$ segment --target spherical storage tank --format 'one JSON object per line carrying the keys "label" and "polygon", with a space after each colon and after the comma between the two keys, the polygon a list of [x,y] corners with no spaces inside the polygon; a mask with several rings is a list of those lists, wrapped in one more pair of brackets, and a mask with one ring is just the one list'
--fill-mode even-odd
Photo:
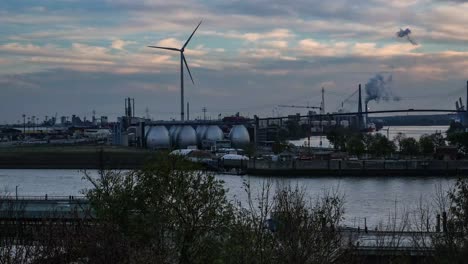
{"label": "spherical storage tank", "polygon": [[197,137],[196,132],[191,126],[187,125],[184,125],[180,130],[177,136],[177,147],[180,148],[186,148],[189,146],[197,145]]}
{"label": "spherical storage tank", "polygon": [[153,149],[169,148],[170,146],[170,136],[168,131],[165,126],[157,126],[153,127],[148,127],[149,131],[146,135],[146,139],[147,147]]}
{"label": "spherical storage tank", "polygon": [[177,142],[177,138],[180,131],[182,127],[180,126],[174,126],[176,125],[170,127],[172,128],[169,129],[170,141],[171,145],[174,146],[175,146]]}
{"label": "spherical storage tank", "polygon": [[235,125],[231,130],[229,135],[231,142],[232,146],[236,148],[241,148],[247,146],[250,142],[250,137],[248,132],[245,126],[241,125]]}
{"label": "spherical storage tank", "polygon": [[196,128],[196,131],[197,139],[200,143],[203,139],[203,137],[208,127],[204,125],[201,125]]}
{"label": "spherical storage tank", "polygon": [[224,134],[222,130],[217,126],[215,125],[210,125],[206,130],[204,134],[203,139],[214,141],[224,140]]}

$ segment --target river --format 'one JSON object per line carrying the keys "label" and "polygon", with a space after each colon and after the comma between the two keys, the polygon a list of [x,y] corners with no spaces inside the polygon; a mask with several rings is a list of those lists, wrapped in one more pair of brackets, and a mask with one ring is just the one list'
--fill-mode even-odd
{"label": "river", "polygon": [[[320,177],[269,178],[275,184],[285,184],[297,185],[306,190],[309,196],[314,197],[326,191],[336,190],[345,197],[345,224],[351,226],[363,225],[363,220],[365,217],[370,228],[387,219],[390,214],[403,209],[411,210],[415,208],[420,200],[431,202],[436,193],[435,189],[439,186],[444,190],[448,190],[455,182],[456,178],[436,177],[408,177],[403,175],[398,177]],[[81,195],[83,190],[92,186],[83,177],[83,172],[76,170],[50,170],[37,169],[33,170],[0,170],[0,191],[14,196],[16,187],[18,185],[18,195],[25,196],[42,196],[46,194],[50,196],[58,195],[60,196]],[[260,190],[263,183],[267,181],[267,177],[217,175],[217,178],[225,181],[225,187],[229,189],[228,194],[229,199],[245,202],[247,198],[243,183],[250,182],[254,194]],[[388,131],[390,138],[400,132],[404,133],[408,136],[418,137],[423,134],[445,131],[448,127],[390,127]],[[97,171],[88,171],[95,176]],[[387,133],[386,127],[380,133]]]}

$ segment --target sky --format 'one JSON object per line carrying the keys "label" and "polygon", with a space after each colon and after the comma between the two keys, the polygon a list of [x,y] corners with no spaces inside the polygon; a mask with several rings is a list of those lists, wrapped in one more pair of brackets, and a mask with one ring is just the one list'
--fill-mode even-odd
{"label": "sky", "polygon": [[[46,116],[69,116],[73,114],[90,119],[94,110],[97,116],[105,115],[113,118],[124,114],[124,97],[135,98],[137,116],[150,116],[154,121],[180,117],[179,53],[153,49],[147,45],[157,45],[180,48],[198,23],[204,21],[186,48],[185,54],[196,85],[190,82],[189,76],[185,74],[185,95],[190,104],[191,119],[202,115],[202,108],[207,107],[207,116],[230,115],[239,112],[244,115],[274,116],[296,113],[302,109],[278,108],[279,104],[319,106],[321,98],[320,90],[324,86],[326,112],[334,112],[342,108],[346,111],[357,111],[356,96],[342,102],[356,91],[359,83],[364,85],[377,74],[391,78],[390,92],[398,101],[370,101],[370,110],[420,108],[454,109],[454,103],[460,96],[465,100],[468,69],[468,0],[336,0],[332,1],[298,0],[287,1],[273,0],[76,0],[1,0],[0,6],[0,88],[2,101],[0,105],[0,123],[17,123],[24,114],[42,119]],[[395,34],[401,29],[409,28],[417,46]]]}

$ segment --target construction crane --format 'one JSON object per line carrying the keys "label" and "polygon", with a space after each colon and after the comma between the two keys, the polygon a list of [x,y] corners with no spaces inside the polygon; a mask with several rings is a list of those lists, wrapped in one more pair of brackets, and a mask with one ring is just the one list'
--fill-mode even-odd
{"label": "construction crane", "polygon": [[313,106],[307,106],[291,105],[278,105],[278,107],[287,108],[304,108],[313,109],[317,109],[321,110],[322,109],[321,107]]}

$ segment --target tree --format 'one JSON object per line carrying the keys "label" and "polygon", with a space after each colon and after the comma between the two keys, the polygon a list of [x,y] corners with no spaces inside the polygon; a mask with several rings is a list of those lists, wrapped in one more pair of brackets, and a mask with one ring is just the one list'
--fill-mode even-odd
{"label": "tree", "polygon": [[398,145],[398,149],[401,153],[401,141],[405,139],[406,137],[407,136],[403,133],[401,132],[397,132],[399,133],[394,137],[393,141],[396,142],[397,147]]}
{"label": "tree", "polygon": [[466,263],[466,259],[468,259],[468,238],[466,235],[468,231],[468,180],[464,178],[457,179],[457,181],[453,190],[449,191],[448,196],[450,203],[449,208],[449,212],[447,212],[447,221],[445,227],[443,222],[443,226],[444,232],[437,233],[433,236],[432,241],[434,245],[436,263]]}
{"label": "tree", "polygon": [[429,135],[422,135],[419,140],[419,144],[420,150],[424,155],[432,154],[434,153],[435,145],[432,139]]}
{"label": "tree", "polygon": [[348,153],[359,156],[365,153],[366,149],[365,148],[365,144],[364,144],[362,136],[358,135],[355,135],[348,138],[346,144],[346,148],[348,152]]}
{"label": "tree", "polygon": [[341,128],[343,127],[339,127],[331,130],[326,134],[327,140],[334,146],[335,150],[347,151],[346,150],[346,144],[347,138],[353,134],[349,129]]}
{"label": "tree", "polygon": [[466,155],[468,152],[468,132],[463,132],[461,133],[452,133],[447,136],[447,138],[450,143],[451,144],[457,146],[458,150]]}
{"label": "tree", "polygon": [[192,163],[178,156],[160,154],[143,169],[129,172],[112,172],[100,173],[98,180],[88,175],[85,177],[93,184],[94,188],[87,191],[87,196],[99,219],[115,226],[117,231],[123,235],[138,255],[149,254],[155,262],[174,263],[211,263],[220,257],[224,237],[232,217],[232,207],[225,197],[225,190],[221,181],[215,179],[213,174],[202,171]]}
{"label": "tree", "polygon": [[396,147],[394,143],[386,138],[386,137],[380,134],[376,134],[374,135],[369,135],[367,136],[368,144],[368,152],[373,155],[378,157],[387,156],[394,153],[396,149]]}
{"label": "tree", "polygon": [[449,137],[452,134],[462,133],[466,131],[465,130],[464,125],[459,122],[452,120],[450,124],[449,128],[446,132]]}
{"label": "tree", "polygon": [[246,190],[249,198],[247,205],[239,204],[229,241],[229,256],[226,263],[304,263],[308,264],[319,263],[332,263],[333,258],[339,255],[343,244],[338,227],[343,218],[343,198],[335,193],[325,193],[313,201],[306,194],[305,190],[298,187],[284,186],[277,186],[276,191],[271,194],[271,183],[263,184],[258,197],[252,197],[250,185],[246,184]]}
{"label": "tree", "polygon": [[411,138],[405,138],[400,141],[400,151],[402,154],[409,155],[415,155],[419,154],[419,144],[417,140],[416,142],[416,139],[409,137]]}

